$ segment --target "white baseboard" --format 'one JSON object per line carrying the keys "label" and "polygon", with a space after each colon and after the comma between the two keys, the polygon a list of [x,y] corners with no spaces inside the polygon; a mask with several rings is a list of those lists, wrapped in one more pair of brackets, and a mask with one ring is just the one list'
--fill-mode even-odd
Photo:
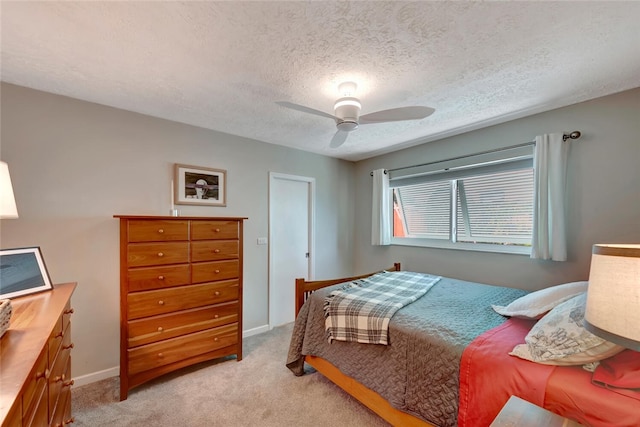
{"label": "white baseboard", "polygon": [[[119,375],[119,366],[92,373],[73,378],[74,382],[74,386],[77,387],[88,384]],[[243,331],[243,338],[259,334],[270,331],[269,325],[264,325],[259,327],[248,330]]]}
{"label": "white baseboard", "polygon": [[78,387],[84,385],[92,383],[119,375],[119,366],[115,367],[73,378],[74,382],[74,387]]}
{"label": "white baseboard", "polygon": [[243,338],[246,338],[250,336],[257,335],[262,333],[267,332],[270,330],[269,325],[264,325],[256,328],[251,329],[243,331]]}

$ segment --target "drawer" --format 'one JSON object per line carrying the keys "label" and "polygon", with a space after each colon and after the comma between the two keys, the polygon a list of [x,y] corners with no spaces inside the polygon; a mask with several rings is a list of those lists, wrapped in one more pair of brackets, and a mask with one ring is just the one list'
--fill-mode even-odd
{"label": "drawer", "polygon": [[145,318],[128,322],[128,347],[130,348],[180,336],[195,332],[220,326],[238,321],[238,301],[233,301],[211,306],[183,311],[176,313]]}
{"label": "drawer", "polygon": [[74,308],[71,308],[70,301],[66,304],[64,311],[63,309],[62,318],[62,329],[66,331],[70,323],[71,316],[74,312]]}
{"label": "drawer", "polygon": [[160,267],[151,267],[131,269],[127,271],[128,281],[128,288],[130,292],[164,288],[189,284],[191,272],[189,264],[176,265]]}
{"label": "drawer", "polygon": [[[48,356],[49,364],[50,366],[55,359],[61,348],[65,350],[65,347],[70,345],[70,322],[67,321],[65,330],[61,333],[57,328],[52,334],[49,340]],[[57,323],[58,324],[62,325],[64,320],[64,314]],[[72,344],[70,348],[73,348]]]}
{"label": "drawer", "polygon": [[37,405],[37,400],[42,392],[42,388],[46,386],[48,371],[48,353],[45,347],[40,356],[39,356],[29,377],[25,384],[25,387],[22,398],[24,413],[22,414],[25,419],[28,419],[30,410],[33,412]]}
{"label": "drawer", "polygon": [[128,319],[131,320],[144,317],[169,313],[182,310],[205,306],[238,299],[238,280],[231,280],[221,282],[192,285],[157,290],[132,293],[127,295],[128,304]]}
{"label": "drawer", "polygon": [[239,240],[209,240],[207,241],[197,241],[191,242],[191,261],[194,262],[211,261],[229,259],[235,259],[239,258]]}
{"label": "drawer", "polygon": [[[62,419],[56,419],[54,423],[51,423],[52,427],[62,427],[67,426],[75,422],[75,418],[71,415],[71,387],[64,387],[60,398],[62,403],[59,403],[58,409],[61,410]],[[58,417],[59,411],[56,411],[56,418]]]}
{"label": "drawer", "polygon": [[192,264],[192,283],[201,283],[205,282],[235,278],[239,278],[239,260],[234,260],[197,263]]}
{"label": "drawer", "polygon": [[213,220],[209,221],[192,221],[191,226],[191,240],[227,239],[238,239],[239,235],[239,226],[237,221],[220,221]]}
{"label": "drawer", "polygon": [[56,322],[53,330],[49,338],[48,343],[48,360],[53,362],[63,340],[63,331],[62,327],[63,321],[62,315]]}
{"label": "drawer", "polygon": [[67,356],[63,369],[62,380],[58,388],[58,394],[54,396],[50,390],[49,410],[50,420],[51,420],[50,425],[56,427],[62,427],[70,417],[70,406],[71,386],[75,383],[71,378],[71,358]]}
{"label": "drawer", "polygon": [[175,242],[173,243],[151,243],[129,244],[127,248],[127,260],[129,267],[137,267],[157,265],[180,264],[189,262],[189,249],[188,242]]}
{"label": "drawer", "polygon": [[176,362],[198,355],[236,344],[238,339],[238,325],[235,323],[221,327],[199,332],[176,338],[127,350],[129,355],[128,368],[130,375],[156,368]]}
{"label": "drawer", "polygon": [[49,379],[49,415],[52,416],[56,405],[58,397],[62,390],[69,387],[73,384],[73,381],[69,375],[70,373],[70,354],[72,346],[70,330],[66,330],[60,351],[54,359],[50,359],[50,367],[51,371]]}
{"label": "drawer", "polygon": [[188,220],[128,220],[128,242],[160,242],[167,241],[188,240],[188,235],[189,225]]}

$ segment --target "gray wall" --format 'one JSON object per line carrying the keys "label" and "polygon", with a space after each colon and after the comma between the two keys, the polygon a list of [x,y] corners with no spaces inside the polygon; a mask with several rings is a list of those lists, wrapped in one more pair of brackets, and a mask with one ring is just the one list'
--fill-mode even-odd
{"label": "gray wall", "polygon": [[[371,271],[396,261],[401,261],[405,269],[442,275],[461,279],[533,290],[564,282],[588,278],[592,244],[598,243],[640,243],[640,88],[628,91],[437,141],[356,163],[356,219],[356,270]],[[568,262],[557,262],[533,260],[525,256],[397,246],[375,247],[370,245],[371,225],[371,182],[370,171],[380,168],[392,169],[532,141],[538,134],[568,131],[581,130],[582,138],[572,141],[568,173]]]}
{"label": "gray wall", "polygon": [[338,276],[351,274],[353,264],[352,253],[353,204],[348,199],[354,190],[353,163],[211,131],[3,83],[1,87],[1,158],[9,164],[20,218],[0,221],[0,247],[5,248],[41,246],[53,282],[78,281],[78,287],[73,297],[74,378],[119,366],[119,225],[113,214],[168,215],[170,207],[170,184],[175,163],[227,169],[227,207],[178,206],[183,215],[210,216],[241,216],[250,218],[245,223],[244,302],[244,331],[259,330],[268,324],[268,246],[257,246],[256,239],[268,236],[268,175],[270,171],[314,177],[316,181],[316,276]]}

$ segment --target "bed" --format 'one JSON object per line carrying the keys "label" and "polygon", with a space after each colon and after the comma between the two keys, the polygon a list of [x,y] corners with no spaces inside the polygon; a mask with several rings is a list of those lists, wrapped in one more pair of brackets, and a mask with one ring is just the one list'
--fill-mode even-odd
{"label": "bed", "polygon": [[[389,345],[377,345],[338,341],[328,342],[324,326],[324,305],[328,294],[346,283],[372,275],[309,282],[299,278],[296,282],[296,318],[286,365],[296,376],[305,374],[305,363],[314,368],[391,424],[401,426],[475,426],[489,425],[512,394],[586,425],[603,426],[640,425],[640,391],[617,392],[591,384],[591,374],[579,366],[563,367],[535,363],[512,356],[507,353],[525,337],[537,321],[505,317],[490,309],[492,305],[506,306],[528,293],[522,290],[469,282],[443,277],[422,297],[397,311],[389,325]],[[396,263],[393,267],[382,271],[401,271],[400,264]]]}

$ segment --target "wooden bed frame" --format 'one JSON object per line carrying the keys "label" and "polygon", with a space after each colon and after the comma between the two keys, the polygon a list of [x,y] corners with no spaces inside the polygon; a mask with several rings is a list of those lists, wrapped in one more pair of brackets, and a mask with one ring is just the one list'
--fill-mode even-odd
{"label": "wooden bed frame", "polygon": [[[324,359],[316,356],[306,355],[305,362],[311,366],[350,395],[370,409],[393,426],[422,427],[435,427],[430,423],[394,408],[380,395],[352,378],[344,374],[332,364]],[[301,277],[296,280],[295,313],[296,317],[307,298],[316,290],[329,286],[370,276],[379,272],[344,278],[315,281],[307,281]],[[382,271],[401,271],[401,263],[394,263],[392,267]]]}

